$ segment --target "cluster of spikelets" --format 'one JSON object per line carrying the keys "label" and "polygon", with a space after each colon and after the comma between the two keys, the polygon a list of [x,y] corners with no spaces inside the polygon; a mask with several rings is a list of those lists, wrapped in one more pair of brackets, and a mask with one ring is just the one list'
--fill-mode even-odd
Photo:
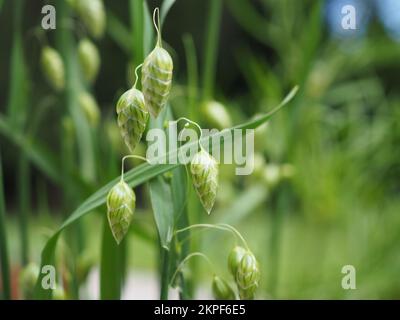
{"label": "cluster of spikelets", "polygon": [[[258,287],[260,278],[260,273],[258,263],[255,257],[251,251],[240,246],[236,246],[232,250],[228,258],[228,268],[234,279],[236,285],[239,298],[247,300],[254,299],[255,293]],[[229,300],[236,299],[237,295],[234,289],[223,279],[215,275],[212,282],[212,291],[215,298],[221,300]]]}
{"label": "cluster of spikelets", "polygon": [[[138,66],[135,71],[136,80],[132,88],[125,92],[118,100],[116,108],[118,125],[123,139],[132,154],[141,139],[150,116],[157,118],[167,103],[171,88],[173,72],[173,62],[171,56],[162,46],[158,8],[155,8],[153,16],[153,20],[157,33],[157,42],[155,47],[145,59],[142,65]],[[195,189],[205,210],[210,213],[215,202],[218,183],[218,163],[206,150],[201,149],[193,158],[190,165],[190,169]],[[124,181],[122,176],[120,182],[111,189],[107,198],[108,218],[112,233],[117,243],[121,242],[127,231],[132,218],[135,207],[134,193]],[[142,91],[138,90],[136,86],[138,80],[137,71],[140,66],[142,67],[141,77]]]}
{"label": "cluster of spikelets", "polygon": [[[105,28],[105,11],[102,0],[69,0],[68,3],[81,20],[85,26],[90,35],[96,39],[103,36]],[[48,45],[42,47],[41,58],[41,65],[42,71],[48,83],[56,92],[61,93],[65,88],[66,80],[65,67],[62,57],[58,51]],[[100,55],[96,46],[89,38],[85,37],[79,41],[77,49],[79,64],[83,79],[87,85],[92,85],[96,79],[100,68]],[[87,118],[92,127],[96,127],[100,118],[100,109],[93,95],[87,91],[84,90],[78,94],[78,104],[84,114]]]}

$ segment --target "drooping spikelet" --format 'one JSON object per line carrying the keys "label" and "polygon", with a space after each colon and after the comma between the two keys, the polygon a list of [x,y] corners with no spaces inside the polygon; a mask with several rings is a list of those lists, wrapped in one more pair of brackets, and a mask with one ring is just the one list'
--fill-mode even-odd
{"label": "drooping spikelet", "polygon": [[246,249],[240,246],[235,246],[231,251],[228,257],[228,268],[235,279],[236,277],[237,270],[242,259],[246,252],[247,252]]}
{"label": "drooping spikelet", "polygon": [[260,273],[257,261],[255,257],[251,252],[247,251],[243,256],[238,266],[236,273],[236,282],[239,290],[239,294],[241,299],[254,299],[255,292],[258,287],[260,278]]}
{"label": "drooping spikelet", "polygon": [[214,275],[212,283],[212,292],[215,299],[220,300],[234,300],[236,297],[234,290],[231,287],[225,280],[215,275]]}
{"label": "drooping spikelet", "polygon": [[98,124],[100,119],[100,109],[94,97],[89,93],[85,91],[83,91],[79,94],[78,99],[79,105],[82,110],[87,118],[89,122],[92,127],[97,127]]}
{"label": "drooping spikelet", "polygon": [[98,51],[95,45],[89,39],[85,38],[80,41],[78,47],[78,52],[79,62],[85,79],[88,83],[92,83],[96,78],[99,70],[100,64],[100,56]]}
{"label": "drooping spikelet", "polygon": [[142,71],[142,88],[147,108],[154,117],[158,116],[160,112],[167,102],[171,88],[173,72],[173,62],[171,57],[167,51],[162,48],[161,37],[160,31],[155,22],[155,16],[159,9],[155,9],[153,18],[158,34],[158,40],[156,45],[152,52],[147,56],[143,64]]}
{"label": "drooping spikelet", "polygon": [[209,215],[215,202],[217,192],[218,184],[218,164],[216,160],[207,152],[202,149],[197,153],[195,154],[191,162],[190,167],[191,174],[195,189],[198,195],[203,206]]}
{"label": "drooping spikelet", "polygon": [[107,215],[110,227],[113,235],[118,245],[122,240],[127,232],[129,227],[132,220],[135,209],[136,201],[136,197],[134,191],[130,188],[128,184],[122,180],[114,186],[110,191],[107,197]]}
{"label": "drooping spikelet", "polygon": [[142,93],[139,90],[132,88],[122,95],[118,101],[116,109],[118,116],[118,125],[120,129],[121,134],[126,144],[132,153],[140,140],[144,131],[150,114],[146,111],[144,98]]}
{"label": "drooping spikelet", "polygon": [[46,78],[48,82],[56,91],[60,91],[64,89],[65,85],[65,77],[64,64],[62,59],[59,53],[54,49],[46,45],[42,50],[41,55],[41,65],[43,73]]}
{"label": "drooping spikelet", "polygon": [[82,20],[91,35],[96,38],[101,38],[104,33],[106,21],[106,16],[104,6],[102,0],[75,0],[70,2],[72,6],[77,12],[79,16]]}

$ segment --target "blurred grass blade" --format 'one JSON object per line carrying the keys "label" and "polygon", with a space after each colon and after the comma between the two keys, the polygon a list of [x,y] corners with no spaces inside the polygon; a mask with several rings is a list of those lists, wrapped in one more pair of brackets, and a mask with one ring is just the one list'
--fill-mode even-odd
{"label": "blurred grass blade", "polygon": [[21,260],[24,267],[29,261],[29,241],[28,226],[29,222],[30,202],[30,198],[31,190],[30,186],[31,182],[30,177],[30,168],[28,160],[25,155],[20,155],[19,160],[18,188],[19,208],[18,216],[19,222],[21,242]]}
{"label": "blurred grass blade", "polygon": [[[41,266],[54,263],[54,253],[57,241],[59,236],[64,229],[95,209],[105,203],[107,195],[110,189],[121,179],[117,177],[106,185],[93,194],[76,209],[47,242],[42,252],[41,259]],[[179,164],[164,164],[150,165],[146,162],[125,173],[125,180],[131,187],[135,187],[163,173],[171,170],[181,165]],[[257,118],[218,133],[212,135],[209,137],[220,137],[231,132],[235,129],[254,129],[267,121],[278,111],[293,98],[299,87],[295,87],[278,106],[271,111]],[[169,152],[165,155],[161,155],[153,161],[157,162],[165,157],[169,158],[170,156],[173,158],[177,156],[178,152],[184,152],[189,148],[199,143],[197,139],[177,149]],[[35,297],[39,299],[47,298],[51,295],[50,290],[43,290],[40,285],[43,275],[41,274],[38,279],[35,289]],[[209,138],[201,138],[204,141]],[[216,148],[217,144],[211,147]],[[218,143],[222,142],[218,138]]]}
{"label": "blurred grass blade", "polygon": [[160,12],[160,18],[161,26],[163,26],[166,17],[169,11],[176,1],[177,0],[164,0],[161,7]]}
{"label": "blurred grass blade", "polygon": [[[176,228],[181,229],[189,226],[189,220],[187,206],[188,208],[188,185],[186,168],[184,166],[180,166],[172,171],[172,175],[171,186],[174,209],[175,221]],[[191,290],[192,286],[190,280],[189,282],[184,278],[183,273],[180,273],[180,299],[188,299],[192,298],[192,294]],[[190,253],[191,241],[185,241],[180,249],[176,253],[177,256],[175,260],[175,264],[172,269],[176,270],[182,259]],[[189,230],[178,235],[178,239],[188,239],[190,232]]]}
{"label": "blurred grass blade", "polygon": [[183,41],[185,52],[186,61],[187,69],[187,100],[188,112],[189,118],[197,122],[199,118],[198,113],[197,103],[198,99],[198,64],[195,46],[193,38],[190,34],[185,34],[183,37]]}
{"label": "blurred grass blade", "polygon": [[222,0],[209,0],[209,15],[207,19],[207,27],[205,45],[204,57],[204,61],[203,86],[203,100],[208,99],[213,97],[214,91],[216,68],[216,62],[218,55],[219,34],[220,30],[220,24],[222,8]]}
{"label": "blurred grass blade", "polygon": [[169,250],[169,246],[172,239],[173,232],[174,228],[174,207],[173,207],[171,190],[170,186],[161,175],[149,181],[150,195],[155,220],[159,234],[161,244],[163,248]]}
{"label": "blurred grass blade", "polygon": [[8,244],[6,232],[6,215],[5,217],[6,211],[5,202],[3,174],[1,153],[0,151],[0,255],[1,261],[2,283],[2,292],[3,290],[2,298],[7,300],[11,299],[10,274],[9,260],[8,249]]}
{"label": "blurred grass blade", "polygon": [[121,293],[121,281],[120,266],[122,255],[122,246],[117,244],[111,232],[108,221],[106,215],[104,215],[103,231],[101,249],[100,276],[100,299],[105,300],[119,300]]}
{"label": "blurred grass blade", "polygon": [[150,53],[154,44],[153,45],[154,29],[152,18],[152,14],[150,12],[147,1],[144,4],[143,10],[144,18],[144,40],[143,38],[144,44],[143,43],[144,49],[144,54],[145,56]]}
{"label": "blurred grass blade", "polygon": [[[76,131],[76,140],[78,145],[80,165],[80,173],[87,183],[95,181],[96,165],[94,147],[94,143],[88,121],[78,103],[78,96],[83,88],[80,76],[80,72],[77,57],[77,50],[72,31],[70,28],[56,28],[57,35],[56,40],[57,48],[60,52],[64,60],[66,73],[65,103],[72,118],[74,123],[74,127]],[[71,17],[70,8],[64,0],[59,0],[57,3],[57,19],[62,20],[67,20]]]}
{"label": "blurred grass blade", "polygon": [[263,184],[256,184],[248,188],[232,202],[232,204],[227,207],[220,210],[214,215],[217,217],[223,217],[223,219],[218,221],[220,223],[225,223],[233,225],[241,221],[256,210],[261,204],[265,202],[268,197],[268,191],[267,187]]}
{"label": "blurred grass blade", "polygon": [[108,33],[110,36],[118,45],[124,52],[128,54],[131,50],[131,46],[130,45],[131,41],[131,37],[129,31],[129,30],[114,14],[109,11],[107,13],[107,29]]}
{"label": "blurred grass blade", "polygon": [[130,19],[132,34],[130,44],[131,42],[131,54],[133,55],[132,59],[135,66],[136,66],[142,63],[144,59],[144,19],[143,15],[144,9],[144,0],[130,0],[129,4],[130,14]]}
{"label": "blurred grass blade", "polygon": [[11,54],[10,73],[10,83],[8,107],[8,115],[11,122],[19,128],[24,124],[27,115],[26,110],[28,99],[27,95],[28,87],[28,83],[27,70],[23,54],[23,46],[21,29],[23,14],[23,0],[15,0],[13,10],[14,10],[13,33],[13,41]]}
{"label": "blurred grass blade", "polygon": [[12,142],[18,146],[21,150],[36,166],[52,180],[57,183],[61,183],[61,177],[59,174],[60,170],[55,164],[50,152],[46,150],[41,146],[29,140],[15,129],[6,118],[0,115],[0,133],[7,138]]}
{"label": "blurred grass blade", "polygon": [[237,0],[233,1],[227,1],[228,8],[229,8],[232,14],[242,28],[252,36],[263,44],[270,45],[268,37],[266,32],[267,28],[267,22],[254,6],[251,1],[245,0]]}

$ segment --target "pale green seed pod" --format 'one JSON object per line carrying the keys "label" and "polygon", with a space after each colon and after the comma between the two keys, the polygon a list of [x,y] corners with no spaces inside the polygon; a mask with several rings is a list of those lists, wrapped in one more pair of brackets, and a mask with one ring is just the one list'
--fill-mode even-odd
{"label": "pale green seed pod", "polygon": [[214,275],[212,283],[212,291],[213,295],[216,300],[235,300],[236,296],[234,291],[230,285],[223,279],[215,275]]}
{"label": "pale green seed pod", "polygon": [[120,98],[117,103],[116,109],[118,116],[118,125],[120,129],[121,134],[125,142],[129,149],[132,153],[140,140],[145,129],[150,114],[146,111],[144,98],[142,92],[134,88],[132,88],[124,93]]}
{"label": "pale green seed pod", "polygon": [[236,281],[239,291],[239,295],[241,299],[254,299],[255,292],[258,287],[260,278],[260,273],[257,260],[251,252],[247,251],[243,256],[239,265],[236,272]]}
{"label": "pale green seed pod", "polygon": [[100,119],[100,109],[95,99],[90,93],[86,92],[81,92],[78,97],[78,99],[79,105],[87,118],[89,122],[92,127],[97,127],[98,124]]}
{"label": "pale green seed pod", "polygon": [[59,53],[54,49],[46,45],[42,50],[41,55],[41,63],[42,71],[45,77],[49,84],[54,90],[58,91],[62,91],[65,86],[65,75],[64,64],[62,59]]}
{"label": "pale green seed pod", "polygon": [[67,296],[65,291],[59,284],[58,286],[57,284],[56,289],[53,290],[52,295],[52,299],[55,300],[66,300],[67,298]]}
{"label": "pale green seed pod", "polygon": [[280,166],[276,164],[271,163],[266,165],[263,171],[262,176],[263,179],[268,187],[271,188],[275,187],[281,180],[281,171]]}
{"label": "pale green seed pod", "polygon": [[102,0],[78,0],[72,3],[72,7],[76,10],[79,16],[83,22],[86,26],[90,34],[95,38],[101,38],[104,33],[106,22],[106,18],[104,6]]}
{"label": "pale green seed pod", "polygon": [[132,220],[135,209],[136,201],[136,197],[134,191],[130,188],[128,184],[123,181],[119,181],[110,191],[107,197],[107,215],[110,227],[113,235],[118,245],[122,241],[128,230]]}
{"label": "pale green seed pod", "polygon": [[33,294],[36,282],[38,278],[39,272],[39,267],[34,263],[29,263],[21,272],[19,276],[19,285],[21,292],[22,297],[25,299],[30,300],[28,299],[33,299]]}
{"label": "pale green seed pod", "polygon": [[86,38],[87,39],[83,39],[79,42],[78,49],[78,53],[79,61],[85,80],[89,83],[93,83],[97,76],[99,70],[100,64],[100,56],[98,51],[95,45],[90,40]]}
{"label": "pale green seed pod", "polygon": [[228,128],[232,126],[232,122],[231,118],[224,105],[216,101],[206,101],[201,107],[201,112],[204,118],[208,125],[214,128],[221,130],[225,128]]}
{"label": "pale green seed pod", "polygon": [[142,88],[146,104],[146,106],[153,117],[157,117],[167,102],[171,89],[173,70],[173,62],[171,57],[167,51],[160,46],[157,45],[153,51],[147,56],[143,64],[142,71]]}
{"label": "pale green seed pod", "polygon": [[247,251],[247,250],[242,247],[238,246],[235,246],[231,251],[228,257],[228,268],[235,279],[236,277],[237,270],[242,258]]}
{"label": "pale green seed pod", "polygon": [[217,192],[218,186],[218,163],[209,153],[202,149],[197,153],[194,156],[191,162],[190,167],[191,174],[194,186],[196,191],[205,210],[210,214],[216,199]]}
{"label": "pale green seed pod", "polygon": [[168,101],[172,83],[173,69],[173,62],[171,57],[167,51],[162,48],[162,43],[160,27],[159,9],[157,7],[153,13],[153,22],[157,32],[157,42],[155,47],[151,53],[145,58],[142,69],[142,78],[141,78],[143,94],[146,102],[146,107],[153,117],[157,118],[159,114]]}

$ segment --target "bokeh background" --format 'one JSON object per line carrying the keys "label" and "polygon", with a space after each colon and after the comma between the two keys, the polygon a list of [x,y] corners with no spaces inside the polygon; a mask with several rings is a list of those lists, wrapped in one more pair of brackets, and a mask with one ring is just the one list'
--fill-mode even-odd
{"label": "bokeh background", "polygon": [[[221,165],[221,177],[216,207],[209,218],[195,203],[189,206],[190,223],[230,223],[242,232],[260,262],[262,277],[258,298],[322,298],[345,299],[400,298],[400,147],[400,0],[251,0],[223,0],[214,20],[208,15],[220,0],[177,0],[169,12],[163,28],[163,38],[174,59],[174,84],[170,104],[175,116],[187,116],[206,127],[215,125],[201,114],[204,101],[216,100],[224,105],[233,125],[272,109],[295,84],[301,87],[295,100],[256,132],[255,172],[250,176],[235,176],[232,166]],[[0,0],[0,147],[3,170],[6,212],[4,224],[9,247],[13,298],[21,297],[18,282],[19,272],[30,262],[39,263],[41,251],[47,238],[84,199],[119,174],[120,156],[128,153],[116,128],[115,105],[118,98],[132,83],[134,66],[141,60],[135,45],[134,1],[104,1],[107,21],[104,37],[93,40],[101,55],[101,68],[96,82],[88,89],[96,100],[100,111],[98,123],[92,125],[90,119],[76,120],[67,98],[77,88],[72,84],[64,95],[54,92],[45,80],[40,68],[40,54],[44,45],[49,44],[68,58],[76,49],[76,42],[87,33],[77,17],[70,13],[64,1],[36,1]],[[157,298],[157,293],[145,286],[155,282],[158,263],[157,235],[146,185],[136,188],[138,207],[129,238],[129,246],[126,257],[128,274],[150,280],[131,284],[123,297]],[[100,253],[100,237],[105,207],[85,217],[72,235],[66,235],[61,245],[60,263],[67,265],[74,260],[83,288],[79,297],[97,298],[97,292],[88,281],[95,282]],[[230,236],[210,231],[193,235],[193,243],[213,261],[218,273],[229,277],[226,267],[226,257],[234,243]],[[195,278],[206,298],[212,273],[205,263],[199,261],[186,271],[189,277]],[[40,33],[41,9],[44,4],[55,4],[57,12],[57,30]],[[357,30],[341,29],[341,7],[350,3],[356,8]],[[353,265],[356,269],[356,290],[344,290],[341,285],[344,265]],[[218,26],[214,45],[208,45],[208,30],[213,22]],[[150,11],[162,1],[147,1]]]}

